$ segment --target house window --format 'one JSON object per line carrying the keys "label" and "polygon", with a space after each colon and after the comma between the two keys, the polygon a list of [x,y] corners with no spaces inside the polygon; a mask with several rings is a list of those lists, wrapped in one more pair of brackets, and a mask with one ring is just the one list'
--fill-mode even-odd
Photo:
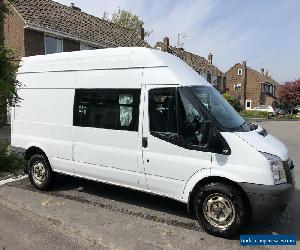
{"label": "house window", "polygon": [[211,81],[212,85],[217,85],[218,84],[217,80],[217,76],[212,75],[212,83]]}
{"label": "house window", "polygon": [[252,101],[250,100],[246,100],[246,105],[245,109],[248,110],[250,110],[252,107]]}
{"label": "house window", "polygon": [[46,35],[44,39],[45,45],[45,54],[50,54],[63,52],[63,40],[60,38],[55,37]]}
{"label": "house window", "polygon": [[75,92],[74,113],[74,126],[99,128],[117,130],[138,131],[139,106],[141,89],[77,89]]}
{"label": "house window", "polygon": [[81,52],[83,50],[93,50],[98,49],[96,47],[92,46],[82,43],[80,44],[80,48]]}
{"label": "house window", "polygon": [[275,96],[275,86],[272,86],[274,85],[268,83],[264,83],[262,89],[263,93],[267,94],[271,94],[271,95]]}
{"label": "house window", "polygon": [[237,90],[235,91],[241,90],[241,83],[235,83],[234,86],[234,90]]}
{"label": "house window", "polygon": [[242,69],[238,69],[238,76],[242,76],[243,70]]}
{"label": "house window", "polygon": [[207,81],[210,83],[212,83],[212,79],[210,78],[212,78],[211,75],[212,74],[207,74]]}

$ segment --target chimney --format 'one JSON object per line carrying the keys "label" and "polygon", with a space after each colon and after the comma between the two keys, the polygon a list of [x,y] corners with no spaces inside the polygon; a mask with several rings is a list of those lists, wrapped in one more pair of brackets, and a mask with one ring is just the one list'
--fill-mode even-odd
{"label": "chimney", "polygon": [[162,51],[167,52],[169,51],[169,39],[167,36],[164,38],[163,39]]}
{"label": "chimney", "polygon": [[145,30],[143,26],[141,24],[140,29],[140,36],[143,41],[145,38]]}
{"label": "chimney", "polygon": [[163,39],[163,44],[167,47],[169,47],[169,39],[170,38],[166,37],[164,38]]}
{"label": "chimney", "polygon": [[74,2],[73,4],[72,2],[70,7],[74,10],[78,11],[82,11],[81,10],[79,7],[75,6]]}
{"label": "chimney", "polygon": [[243,90],[242,95],[243,93],[242,97],[242,101],[244,105],[245,109],[246,107],[247,91],[247,66],[246,61],[244,61],[242,62],[243,66],[243,78],[242,82]]}
{"label": "chimney", "polygon": [[213,55],[210,53],[208,56],[208,60],[211,65],[213,61]]}
{"label": "chimney", "polygon": [[264,68],[261,68],[261,74],[264,75]]}

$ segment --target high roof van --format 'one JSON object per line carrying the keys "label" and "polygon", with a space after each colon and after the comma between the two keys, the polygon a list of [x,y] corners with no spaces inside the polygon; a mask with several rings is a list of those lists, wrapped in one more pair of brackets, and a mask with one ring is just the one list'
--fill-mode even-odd
{"label": "high roof van", "polygon": [[225,237],[235,236],[250,218],[262,218],[283,211],[292,199],[295,185],[293,171],[294,166],[286,147],[264,129],[243,119],[210,84],[191,68],[177,57],[161,51],[145,48],[115,48],[90,51],[74,52],[24,58],[16,78],[24,85],[18,92],[23,101],[12,112],[12,150],[17,154],[22,154],[28,162],[27,171],[32,185],[39,190],[45,190],[50,187],[56,172],[125,187],[171,198],[186,204],[188,210],[206,231],[214,235]]}

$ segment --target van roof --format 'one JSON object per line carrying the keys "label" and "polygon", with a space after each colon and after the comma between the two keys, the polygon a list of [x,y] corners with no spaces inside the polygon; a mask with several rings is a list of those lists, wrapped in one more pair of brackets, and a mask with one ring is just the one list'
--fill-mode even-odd
{"label": "van roof", "polygon": [[118,48],[114,48],[80,51],[59,53],[47,55],[42,55],[23,58],[19,69],[18,74],[39,73],[48,72],[82,71],[97,70],[122,69],[147,68],[157,68],[162,67],[169,68],[177,78],[181,79],[181,83],[184,78],[189,85],[200,81],[203,84],[209,84],[197,73],[189,66],[179,58],[168,53],[155,49],[140,47],[122,47]]}
{"label": "van roof", "polygon": [[118,48],[114,48],[91,50],[58,53],[54,54],[33,56],[31,57],[23,57],[19,73],[43,72],[56,71],[73,71],[82,70],[105,69],[139,68],[152,67],[160,67],[167,66],[171,62],[169,54],[164,52],[153,49],[140,47],[122,47]]}

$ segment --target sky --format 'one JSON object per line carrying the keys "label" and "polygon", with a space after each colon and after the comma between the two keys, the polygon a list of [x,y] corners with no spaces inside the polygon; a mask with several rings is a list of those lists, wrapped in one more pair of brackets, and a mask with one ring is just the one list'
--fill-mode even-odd
{"label": "sky", "polygon": [[147,40],[152,46],[158,41],[162,41],[163,37],[169,36],[171,46],[177,46],[177,36],[181,33],[187,36],[179,41],[184,43],[183,49],[207,58],[208,53],[213,53],[213,63],[225,72],[236,63],[246,61],[249,67],[259,70],[263,67],[277,81],[282,83],[300,78],[300,0],[173,0],[54,0],[66,5],[73,3],[87,13],[100,17],[106,12],[111,13],[119,8],[131,11],[139,16],[145,23],[145,29],[153,32]]}

